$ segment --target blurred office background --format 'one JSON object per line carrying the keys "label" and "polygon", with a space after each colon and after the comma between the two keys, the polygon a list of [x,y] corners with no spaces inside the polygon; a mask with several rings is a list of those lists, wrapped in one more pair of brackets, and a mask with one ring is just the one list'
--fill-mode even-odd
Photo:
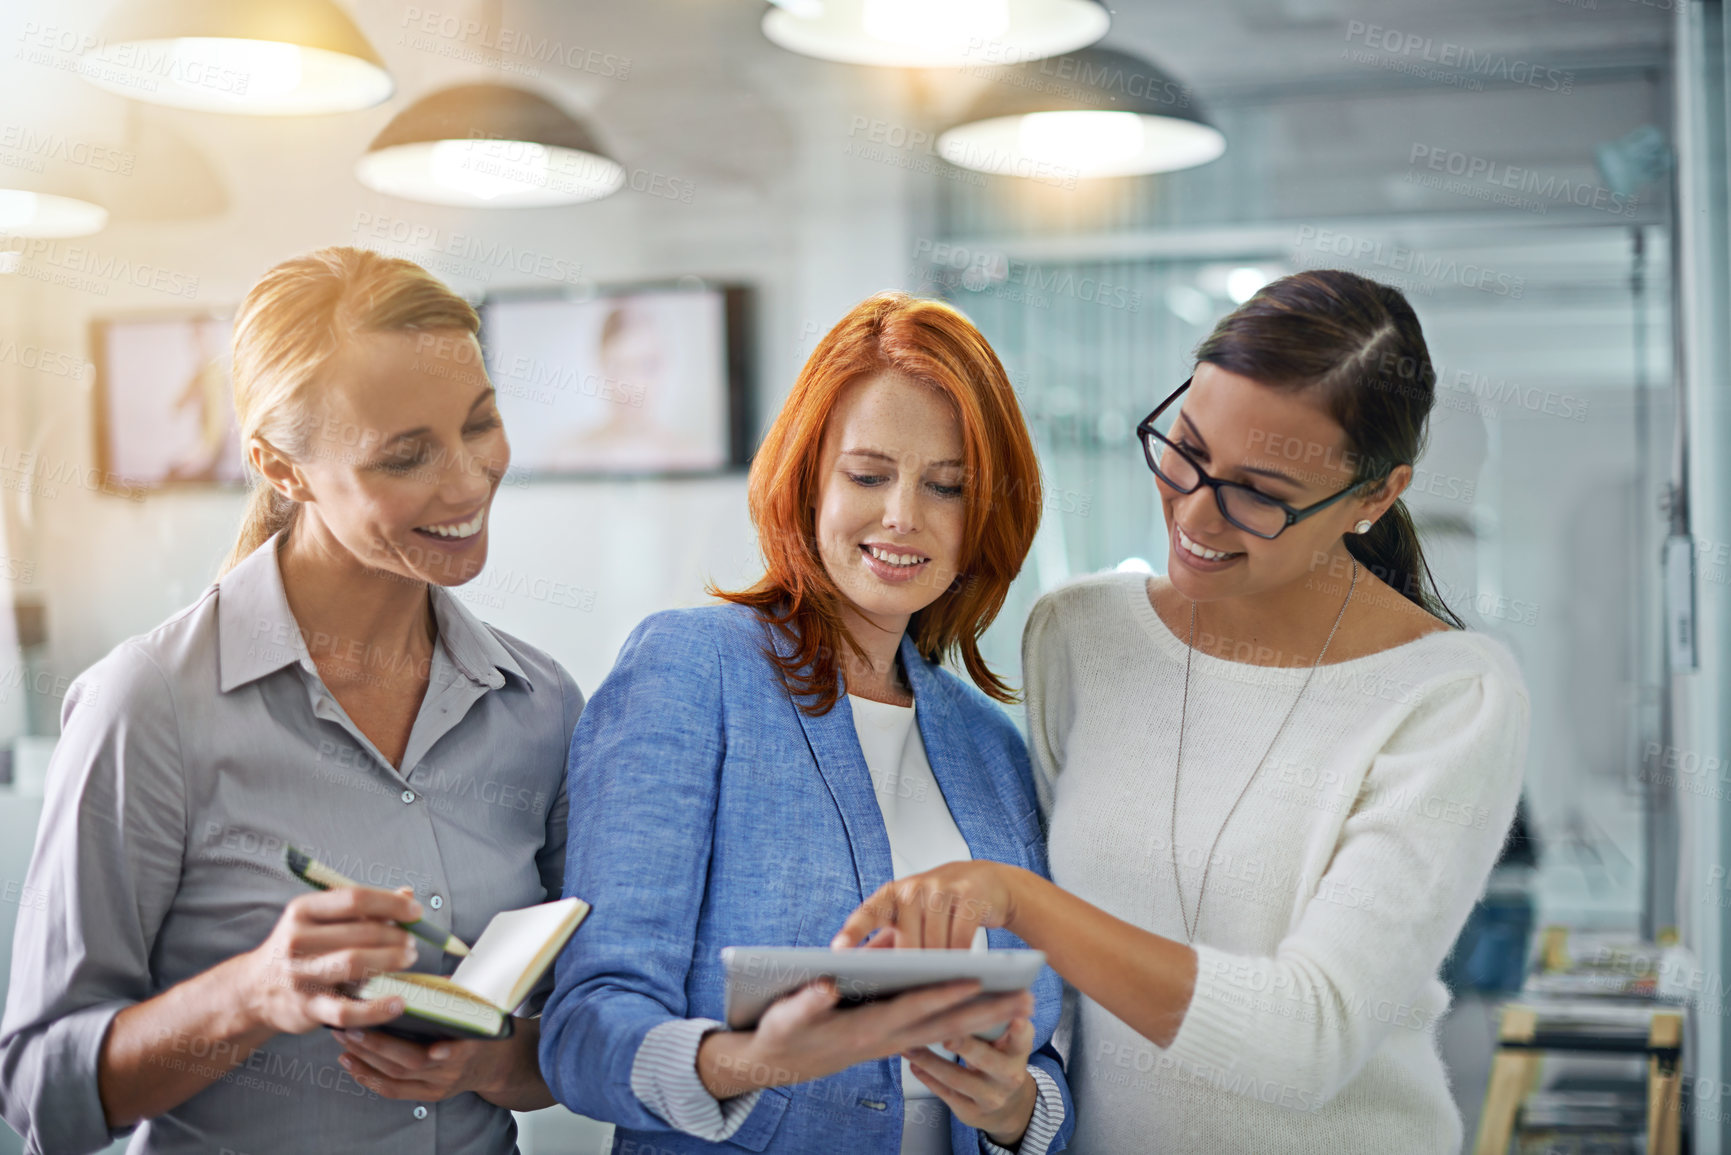
{"label": "blurred office background", "polygon": [[[121,13],[168,21],[176,3],[13,0],[0,25],[0,549],[14,613],[0,616],[0,746],[11,752],[0,808],[0,939],[9,945],[40,801],[41,775],[68,682],[123,638],[147,630],[200,595],[234,538],[244,493],[233,483],[185,481],[135,488],[117,469],[113,409],[127,366],[101,363],[120,321],[223,319],[263,270],[324,244],[358,244],[418,260],[475,300],[556,293],[582,304],[629,286],[742,288],[729,335],[749,450],[820,335],[860,298],[887,287],[949,298],[980,324],[1007,364],[1041,451],[1048,489],[1042,534],[988,643],[988,657],[1014,672],[1021,621],[1039,592],[1073,576],[1116,566],[1164,569],[1164,532],[1133,425],[1188,374],[1190,352],[1214,322],[1268,279],[1303,268],[1342,267],[1401,286],[1419,312],[1440,374],[1430,445],[1410,498],[1445,599],[1472,626],[1503,639],[1523,664],[1534,707],[1523,814],[1531,853],[1513,854],[1482,914],[1513,910],[1517,981],[1546,925],[1685,947],[1701,983],[1686,1043],[1686,1121],[1694,1151],[1724,1150],[1725,1017],[1721,1014],[1724,772],[1731,516],[1721,462],[1730,443],[1725,46],[1721,4],[1691,0],[1238,0],[1122,3],[1098,46],[1115,52],[1121,111],[1157,99],[1176,120],[1205,121],[1225,143],[1221,156],[1174,172],[1088,178],[1080,148],[1114,148],[1109,132],[1019,176],[950,164],[938,140],[1013,89],[986,48],[954,67],[900,67],[827,60],[771,41],[765,20],[822,22],[824,0],[639,0],[633,3],[338,0],[395,85],[390,99],[350,111],[268,116],[177,107],[86,78]],[[637,620],[758,572],[742,470],[724,463],[683,473],[519,471],[496,500],[488,574],[465,594],[481,616],[546,648],[592,690]],[[459,84],[506,84],[537,94],[580,123],[619,169],[619,189],[583,203],[545,207],[451,206],[378,191],[356,175],[374,139],[419,99]],[[1490,1066],[1499,985],[1478,968],[1441,1033],[1470,1137]],[[991,44],[967,25],[993,16],[983,0],[885,4],[902,48],[937,28],[953,43]],[[96,232],[32,237],[20,196],[46,192],[107,210]],[[525,1152],[604,1151],[604,1128],[549,1111],[525,1120]],[[1089,74],[1033,64],[1055,100],[1076,98]]]}

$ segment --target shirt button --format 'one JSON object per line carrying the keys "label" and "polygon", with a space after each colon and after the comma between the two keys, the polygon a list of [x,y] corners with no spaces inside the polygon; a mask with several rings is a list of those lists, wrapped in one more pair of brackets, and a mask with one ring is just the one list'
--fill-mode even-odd
{"label": "shirt button", "polygon": [[416,794],[411,790],[404,789],[401,794],[401,800],[406,804],[415,802]]}
{"label": "shirt button", "polygon": [[425,1119],[428,1114],[428,1108],[424,1105],[417,1105],[412,1112],[415,1119],[420,1120]]}
{"label": "shirt button", "polygon": [[435,910],[441,909],[443,905],[443,901],[442,896],[436,894],[431,896],[428,904]]}

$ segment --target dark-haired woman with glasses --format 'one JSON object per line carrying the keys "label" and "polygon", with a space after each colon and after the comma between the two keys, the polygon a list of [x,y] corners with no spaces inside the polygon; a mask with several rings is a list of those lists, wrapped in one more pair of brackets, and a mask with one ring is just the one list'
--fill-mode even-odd
{"label": "dark-haired woman with glasses", "polygon": [[1458,1152],[1463,1136],[1433,1032],[1449,998],[1436,973],[1483,888],[1516,807],[1531,713],[1522,677],[1504,645],[1467,631],[1437,596],[1402,495],[1421,450],[1436,379],[1415,313],[1399,291],[1342,271],[1311,271],[1274,281],[1221,323],[1199,349],[1194,373],[1137,428],[1161,498],[1169,540],[1168,577],[1116,573],[1075,582],[1040,599],[1023,635],[1029,723],[1054,881],[991,862],[952,863],[884,886],[848,920],[837,946],[895,924],[901,946],[965,944],[977,924],[1006,927],[1047,957],[1079,994],[1067,1055],[1078,1120],[1072,1151]]}

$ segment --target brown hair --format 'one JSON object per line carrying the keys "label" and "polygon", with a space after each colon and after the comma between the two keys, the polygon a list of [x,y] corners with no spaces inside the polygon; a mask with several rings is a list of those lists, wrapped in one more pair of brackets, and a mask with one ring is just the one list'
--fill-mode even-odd
{"label": "brown hair", "polygon": [[[419,265],[358,248],[341,246],[318,249],[278,264],[263,275],[246,296],[236,316],[233,341],[233,398],[243,451],[255,438],[294,458],[307,454],[312,410],[321,376],[348,339],[361,333],[453,329],[478,334],[480,319],[471,305]],[[300,506],[252,475],[252,488],[237,539],[220,572],[226,573],[275,533],[292,525]]]}
{"label": "brown hair", "polygon": [[[1278,390],[1316,392],[1324,409],[1345,430],[1349,451],[1358,457],[1357,482],[1385,477],[1397,464],[1413,465],[1424,450],[1429,412],[1434,405],[1436,375],[1417,316],[1400,290],[1341,270],[1312,270],[1271,281],[1215,327],[1194,357]],[[1346,534],[1345,547],[1361,564],[1416,605],[1464,629],[1464,624],[1437,593],[1411,516],[1403,501],[1397,500],[1366,534]]]}
{"label": "brown hair", "polygon": [[801,371],[784,406],[756,454],[750,471],[749,504],[766,562],[766,574],[748,590],[711,592],[727,601],[752,607],[792,645],[791,656],[770,652],[795,694],[813,699],[800,707],[813,716],[827,712],[839,697],[837,653],[845,642],[863,661],[867,655],[842,621],[843,595],[825,570],[817,547],[815,503],[822,441],[830,416],[845,388],[859,380],[889,372],[933,388],[948,399],[959,418],[964,449],[964,544],[956,581],[934,602],[915,614],[907,627],[920,654],[934,663],[955,652],[978,688],[999,701],[1014,700],[1009,687],[983,662],[977,641],[998,613],[1032,543],[1042,513],[1038,462],[1007,372],[981,333],[963,314],[945,303],[888,291],[868,298],[847,314],[819,343]]}

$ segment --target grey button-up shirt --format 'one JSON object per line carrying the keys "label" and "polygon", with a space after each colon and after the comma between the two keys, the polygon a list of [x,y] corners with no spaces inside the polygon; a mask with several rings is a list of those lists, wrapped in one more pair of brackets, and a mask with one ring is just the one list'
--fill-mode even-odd
{"label": "grey button-up shirt", "polygon": [[[546,654],[479,622],[446,589],[431,587],[439,641],[399,772],[358,729],[322,682],[291,615],[276,557],[277,535],[238,565],[191,606],[149,633],[126,641],[79,677],[67,694],[27,885],[47,900],[20,910],[0,1044],[0,1110],[34,1152],[96,1151],[119,1135],[105,1125],[97,1084],[98,1052],[113,1015],[264,941],[289,900],[308,891],[282,865],[289,842],[362,883],[387,888],[411,885],[430,919],[473,943],[494,913],[561,897],[567,825],[564,765],[583,698],[569,674]],[[336,1062],[341,1046],[323,1029],[297,1036],[278,1035],[188,1102],[136,1128],[129,1152],[509,1152],[515,1148],[512,1115],[471,1093],[423,1105],[380,1098],[357,1084]],[[223,1059],[206,1038],[168,1039],[168,1061],[190,1067]],[[438,952],[424,945],[416,969],[449,972]]]}

